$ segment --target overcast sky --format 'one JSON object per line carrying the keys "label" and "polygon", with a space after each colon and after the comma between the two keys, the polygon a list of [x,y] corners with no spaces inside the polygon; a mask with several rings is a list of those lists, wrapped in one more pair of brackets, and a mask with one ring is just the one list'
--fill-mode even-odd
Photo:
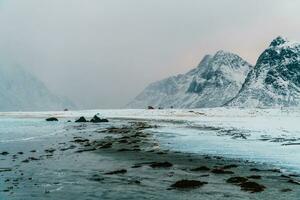
{"label": "overcast sky", "polygon": [[7,61],[20,64],[40,78],[55,93],[66,96],[83,108],[118,108],[124,106],[150,83],[175,74],[184,73],[197,65],[205,54],[211,54],[221,49],[233,52],[238,54],[251,63],[255,64],[257,57],[276,36],[281,35],[300,42],[300,1],[294,0],[128,0],[0,0],[0,62]]}

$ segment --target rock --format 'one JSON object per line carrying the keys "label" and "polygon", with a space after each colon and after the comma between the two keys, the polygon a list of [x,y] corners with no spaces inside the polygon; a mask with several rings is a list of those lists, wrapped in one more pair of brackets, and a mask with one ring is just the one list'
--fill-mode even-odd
{"label": "rock", "polygon": [[230,164],[232,165],[226,165],[222,168],[225,169],[237,168],[239,166],[235,164]]}
{"label": "rock", "polygon": [[290,179],[289,178],[288,183],[297,184],[295,185],[300,185],[300,182],[292,179]]}
{"label": "rock", "polygon": [[150,167],[155,168],[168,168],[173,166],[174,165],[168,162],[152,162],[154,163],[150,164]]}
{"label": "rock", "polygon": [[100,118],[96,115],[91,119],[92,124],[93,123],[98,123],[109,122],[109,120]]}
{"label": "rock", "polygon": [[100,182],[104,180],[104,178],[99,176],[100,175],[95,174],[97,175],[95,175],[92,177],[88,179],[92,181]]}
{"label": "rock", "polygon": [[107,175],[121,174],[123,174],[127,173],[127,170],[125,169],[120,169],[122,170],[118,170],[105,173]]}
{"label": "rock", "polygon": [[48,153],[52,153],[56,151],[56,149],[52,148],[48,149],[45,149],[45,152]]}
{"label": "rock", "polygon": [[100,149],[104,149],[111,148],[112,147],[112,143],[108,142],[109,143],[103,144],[104,145],[100,146]]}
{"label": "rock", "polygon": [[248,179],[243,177],[232,177],[226,180],[227,183],[237,184],[240,184],[248,181]]}
{"label": "rock", "polygon": [[149,106],[148,105],[148,110],[153,110],[154,108],[155,107]]}
{"label": "rock", "polygon": [[46,121],[58,121],[58,119],[54,117],[49,117],[51,118],[47,118]]}
{"label": "rock", "polygon": [[143,166],[139,164],[136,164],[131,167],[132,168],[141,168]]}
{"label": "rock", "polygon": [[181,180],[171,185],[172,188],[179,189],[191,189],[203,186],[203,185],[207,184],[207,182],[203,182],[195,180]]}
{"label": "rock", "polygon": [[8,172],[13,170],[10,168],[0,168],[0,172]]}
{"label": "rock", "polygon": [[69,147],[61,148],[60,151],[65,151],[76,148],[76,146],[74,145],[70,145]]}
{"label": "rock", "polygon": [[82,138],[78,138],[70,142],[79,143],[90,142],[88,141],[90,140]]}
{"label": "rock", "polygon": [[285,188],[287,189],[282,189],[281,192],[291,192],[292,190],[293,189]]}
{"label": "rock", "polygon": [[79,123],[84,123],[88,121],[86,120],[85,117],[82,116],[74,122]]}
{"label": "rock", "polygon": [[247,178],[252,179],[259,179],[263,178],[259,175],[250,175],[252,176],[248,176]]}
{"label": "rock", "polygon": [[141,184],[141,182],[142,181],[136,180],[132,182],[136,184]]}
{"label": "rock", "polygon": [[29,157],[21,162],[26,163],[28,163],[30,161],[36,161],[41,159],[33,157]]}
{"label": "rock", "polygon": [[250,171],[253,171],[258,172],[263,171],[257,168],[251,168]]}
{"label": "rock", "polygon": [[6,151],[2,151],[4,152],[0,153],[0,155],[5,155],[3,156],[10,154]]}
{"label": "rock", "polygon": [[227,171],[221,168],[218,169],[217,167],[215,170],[214,168],[211,172],[215,174],[233,174],[235,173],[231,171]]}
{"label": "rock", "polygon": [[81,149],[76,151],[76,153],[80,153],[85,152],[98,150],[94,147],[89,147],[91,148],[87,148]]}
{"label": "rock", "polygon": [[255,182],[248,181],[240,184],[241,188],[241,190],[251,192],[253,193],[260,192],[264,191],[266,187]]}
{"label": "rock", "polygon": [[210,169],[209,168],[205,166],[200,166],[202,167],[198,167],[196,168],[190,170],[192,171],[209,171]]}

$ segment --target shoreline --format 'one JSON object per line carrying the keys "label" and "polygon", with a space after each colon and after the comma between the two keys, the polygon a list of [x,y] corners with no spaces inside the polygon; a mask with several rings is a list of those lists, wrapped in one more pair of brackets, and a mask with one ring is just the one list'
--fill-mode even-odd
{"label": "shoreline", "polygon": [[[244,161],[237,159],[228,159],[218,156],[201,155],[163,150],[153,136],[145,130],[150,128],[155,130],[155,124],[121,119],[119,123],[112,122],[99,129],[93,124],[69,124],[66,129],[75,129],[79,131],[65,136],[67,141],[61,141],[63,147],[54,147],[41,150],[47,152],[36,160],[30,160],[26,163],[21,162],[18,169],[11,169],[14,173],[8,172],[14,177],[15,170],[22,171],[24,177],[31,169],[42,170],[46,168],[51,173],[45,177],[40,175],[32,174],[33,183],[27,180],[24,182],[20,179],[18,187],[24,187],[23,184],[40,184],[46,184],[52,171],[60,171],[64,168],[63,173],[73,175],[69,178],[75,183],[80,181],[79,185],[88,191],[84,194],[78,194],[81,198],[98,199],[139,199],[143,198],[160,199],[183,199],[188,198],[213,199],[297,199],[300,193],[299,177],[284,174],[271,166]],[[25,193],[24,199],[30,199],[34,196],[41,197],[70,199],[74,197],[66,189],[71,189],[75,185],[66,185],[67,176],[51,184],[54,189],[39,190],[27,188],[32,194]],[[3,193],[10,194],[7,199],[18,199],[19,195],[23,193],[13,188]],[[176,182],[185,180],[194,181],[192,187],[187,187],[187,183],[176,186]],[[71,162],[70,166],[63,166],[66,161]],[[3,171],[0,175],[8,180],[9,174],[6,178]],[[249,182],[257,184],[253,186],[249,188]],[[9,187],[10,181],[5,183]],[[57,168],[61,164],[63,167]],[[90,196],[93,192],[95,196]]]}

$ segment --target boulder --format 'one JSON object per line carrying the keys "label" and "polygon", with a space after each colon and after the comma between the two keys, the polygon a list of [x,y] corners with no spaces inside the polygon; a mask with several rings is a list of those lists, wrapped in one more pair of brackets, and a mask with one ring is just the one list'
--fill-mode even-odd
{"label": "boulder", "polygon": [[58,119],[54,117],[49,117],[51,118],[47,118],[46,121],[58,121]]}
{"label": "boulder", "polygon": [[266,187],[255,182],[248,181],[240,184],[241,188],[241,190],[251,192],[251,193],[260,192],[264,191]]}
{"label": "boulder", "polygon": [[101,118],[99,118],[96,114],[91,120],[90,122],[94,123],[98,123],[109,122],[107,119]]}
{"label": "boulder", "polygon": [[203,182],[195,180],[181,180],[179,181],[178,181],[172,185],[171,186],[172,188],[181,189],[190,189],[200,187],[206,184],[207,184],[207,182]]}
{"label": "boulder", "polygon": [[80,118],[75,121],[75,122],[79,123],[83,123],[88,121],[84,118],[86,117],[81,116]]}

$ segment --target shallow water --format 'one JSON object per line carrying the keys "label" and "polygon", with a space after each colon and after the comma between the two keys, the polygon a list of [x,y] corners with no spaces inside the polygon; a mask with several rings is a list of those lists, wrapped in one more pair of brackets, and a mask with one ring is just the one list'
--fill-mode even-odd
{"label": "shallow water", "polygon": [[284,140],[287,136],[281,136],[279,141],[271,137],[266,140],[260,140],[265,139],[265,135],[274,135],[272,131],[268,132],[266,129],[262,132],[254,131],[247,131],[238,129],[234,130],[238,135],[243,132],[247,135],[247,139],[239,138],[235,138],[233,133],[223,134],[225,131],[217,125],[213,130],[213,125],[207,128],[203,127],[200,130],[199,127],[187,127],[184,125],[178,125],[167,124],[169,125],[164,125],[160,128],[153,130],[154,134],[164,148],[182,152],[202,154],[218,155],[230,158],[237,158],[262,163],[271,164],[287,172],[296,173],[300,174],[300,145],[282,145],[288,142]]}

